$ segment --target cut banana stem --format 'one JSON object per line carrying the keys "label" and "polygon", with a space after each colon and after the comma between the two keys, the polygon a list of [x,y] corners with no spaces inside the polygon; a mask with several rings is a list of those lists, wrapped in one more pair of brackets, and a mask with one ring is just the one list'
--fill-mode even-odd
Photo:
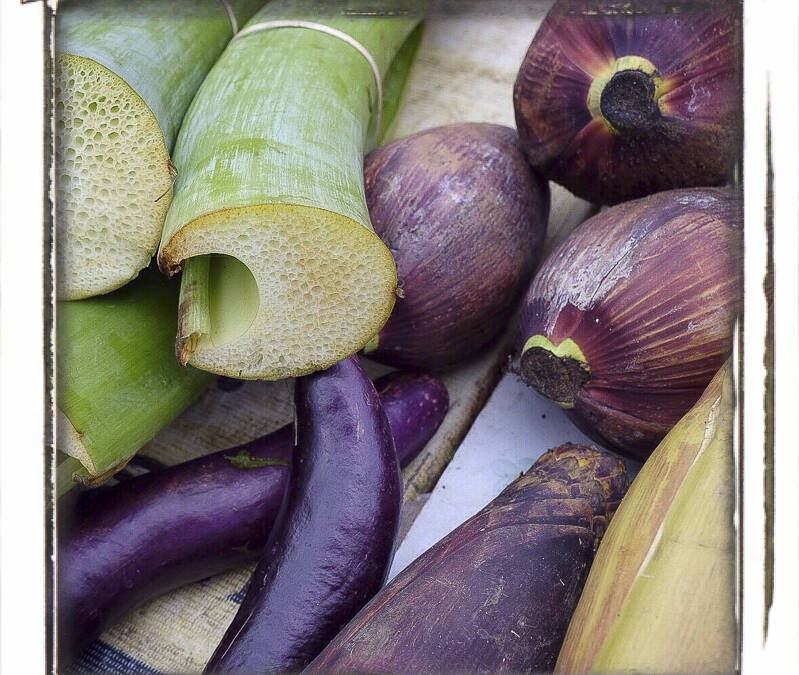
{"label": "cut banana stem", "polygon": [[56,312],[56,448],[78,462],[59,462],[57,470],[59,495],[77,483],[93,485],[120,469],[134,453],[200,395],[210,383],[211,376],[194,368],[182,369],[175,361],[173,347],[175,328],[174,306],[177,299],[177,284],[168,282],[152,269],[123,289],[100,297],[57,303]]}
{"label": "cut banana stem", "polygon": [[[221,0],[137,0],[74,0],[59,3],[56,21],[55,129],[57,290],[59,299],[78,299],[111,291],[131,280],[148,264],[158,245],[176,171],[169,156],[183,116],[204,77],[233,34],[232,22]],[[237,20],[243,22],[259,8],[266,0],[229,0]]]}
{"label": "cut banana stem", "polygon": [[[222,55],[205,80],[183,124],[175,149],[175,162],[181,167],[157,259],[162,270],[171,275],[185,266],[186,280],[195,280],[193,257],[214,254],[225,256],[211,262],[207,295],[189,293],[184,282],[179,321],[178,351],[181,361],[218,374],[247,379],[273,379],[296,376],[325,368],[362,348],[386,321],[395,299],[396,271],[391,255],[372,229],[365,202],[362,169],[363,153],[377,137],[378,85],[397,56],[403,66],[391,69],[392,78],[405,78],[419,34],[410,35],[421,19],[420,9],[403,2],[401,11],[386,1],[361,12],[339,2],[311,7],[308,3],[288,0],[270,3],[254,17]],[[304,25],[251,30],[256,24],[277,21],[307,21],[337,30],[349,40]],[[208,316],[209,332],[201,332],[187,315]],[[398,97],[399,89],[387,81],[383,94]],[[369,53],[377,69],[376,74],[362,50]],[[412,48],[400,49],[409,37]],[[384,115],[397,107],[385,105]]]}

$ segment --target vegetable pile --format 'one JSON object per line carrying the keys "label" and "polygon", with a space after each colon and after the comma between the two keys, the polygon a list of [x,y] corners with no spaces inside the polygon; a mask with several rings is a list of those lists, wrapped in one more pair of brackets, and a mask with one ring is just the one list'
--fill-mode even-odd
{"label": "vegetable pile", "polygon": [[[158,0],[62,1],[56,20],[55,94],[57,251],[56,366],[57,518],[55,616],[58,666],[66,665],[103,631],[146,601],[221,572],[255,564],[240,608],[207,660],[207,673],[326,672],[720,672],[736,668],[732,340],[741,295],[742,209],[734,164],[740,156],[740,8],[734,3],[699,0],[689,12],[662,0],[641,0],[630,13],[609,0],[557,0],[536,33],[507,94],[518,128],[467,119],[386,142],[419,46],[428,1],[176,0],[167,12]],[[493,348],[532,391],[565,409],[576,434],[540,456],[523,474],[386,584],[404,516],[402,469],[432,450],[452,394],[434,373],[452,377]],[[215,373],[227,381],[294,379],[294,423],[242,444],[131,477],[119,472],[154,436],[206,393]],[[586,220],[542,259],[550,208],[549,179],[606,208]],[[616,452],[644,463],[633,481]],[[372,383],[370,358],[393,369]],[[600,446],[582,445],[577,428]]]}
{"label": "vegetable pile", "polygon": [[[61,528],[58,549],[60,647],[63,658],[75,652],[131,608],[172,589],[257,559],[266,549],[267,541],[280,512],[295,457],[293,425],[288,425],[245,444],[81,494],[75,509]],[[393,438],[398,459],[403,466],[414,458],[438,428],[448,408],[447,392],[441,381],[433,376],[397,371],[374,381]],[[335,456],[334,464],[345,462],[344,456]]]}
{"label": "vegetable pile", "polygon": [[628,485],[624,463],[608,454],[583,446],[566,444],[549,451],[481,511],[444,538],[398,575],[344,628],[311,665],[309,672],[356,672],[538,672],[552,669],[594,552]]}

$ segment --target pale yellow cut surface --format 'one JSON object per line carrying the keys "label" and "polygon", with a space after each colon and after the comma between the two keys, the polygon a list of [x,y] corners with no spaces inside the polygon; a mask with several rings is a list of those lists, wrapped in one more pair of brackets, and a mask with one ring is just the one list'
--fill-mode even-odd
{"label": "pale yellow cut surface", "polygon": [[172,169],[160,126],[149,107],[121,78],[100,64],[84,57],[61,53],[56,55],[55,105],[56,281],[58,298],[64,300],[78,299],[112,291],[136,277],[141,269],[147,266],[158,244],[165,216],[171,197]]}
{"label": "pale yellow cut surface", "polygon": [[386,321],[393,306],[397,275],[391,253],[374,233],[348,217],[318,208],[277,204],[268,204],[221,210],[196,219],[181,229],[161,252],[160,264],[169,268],[189,256],[217,253],[237,259],[252,275],[253,283],[232,282],[229,291],[219,284],[233,275],[221,275],[215,280],[213,264],[211,274],[210,333],[201,336],[187,363],[204,370],[242,379],[274,379],[297,376],[325,368],[361,349]]}

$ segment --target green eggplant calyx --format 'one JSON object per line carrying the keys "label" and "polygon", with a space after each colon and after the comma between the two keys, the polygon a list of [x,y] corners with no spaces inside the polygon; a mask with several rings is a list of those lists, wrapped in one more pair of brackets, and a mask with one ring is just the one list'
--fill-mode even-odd
{"label": "green eggplant calyx", "polygon": [[363,349],[363,354],[368,354],[374,351],[378,348],[379,344],[379,333],[376,333],[366,344]]}
{"label": "green eggplant calyx", "polygon": [[581,387],[587,383],[590,378],[590,367],[581,349],[570,337],[555,345],[546,337],[541,335],[534,335],[527,340],[522,350],[521,359],[521,373],[524,380],[543,395],[564,408],[572,408],[576,397]]}
{"label": "green eggplant calyx", "polygon": [[284,460],[270,457],[254,457],[245,450],[241,450],[238,454],[229,456],[225,454],[225,459],[236,468],[243,469],[251,469],[260,468],[268,466],[289,466],[288,462]]}

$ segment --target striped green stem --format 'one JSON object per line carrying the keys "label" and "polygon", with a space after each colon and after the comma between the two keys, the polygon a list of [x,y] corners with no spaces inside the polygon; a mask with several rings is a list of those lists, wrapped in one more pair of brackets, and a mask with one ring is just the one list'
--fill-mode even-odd
{"label": "striped green stem", "polygon": [[[159,252],[159,267],[171,275],[185,265],[188,280],[197,278],[188,259],[209,254],[223,254],[224,265],[211,264],[207,301],[198,314],[207,314],[210,332],[178,335],[178,343],[192,345],[181,357],[195,367],[230,376],[253,379],[276,379],[320,370],[360,349],[385,322],[393,306],[397,274],[389,251],[373,232],[364,200],[362,158],[374,133],[370,128],[376,100],[376,79],[365,57],[343,39],[307,28],[272,28],[242,36],[231,43],[207,77],[186,116],[174,152],[180,169]],[[335,28],[357,40],[373,57],[386,83],[383,132],[389,123],[420,36],[413,32],[422,17],[421,4],[376,2],[364,14],[352,10],[353,4],[330,3],[320,6],[294,0],[280,0],[269,4],[247,24],[284,19],[311,21]],[[194,310],[201,296],[184,292],[180,314]]]}
{"label": "striped green stem", "polygon": [[[55,90],[56,146],[57,286],[59,299],[78,299],[114,290],[132,279],[147,266],[159,242],[175,172],[169,155],[185,112],[204,77],[233,34],[232,22],[221,0],[136,0],[74,0],[60,3],[56,19],[56,71]],[[229,0],[238,22],[245,22],[266,0]]]}

